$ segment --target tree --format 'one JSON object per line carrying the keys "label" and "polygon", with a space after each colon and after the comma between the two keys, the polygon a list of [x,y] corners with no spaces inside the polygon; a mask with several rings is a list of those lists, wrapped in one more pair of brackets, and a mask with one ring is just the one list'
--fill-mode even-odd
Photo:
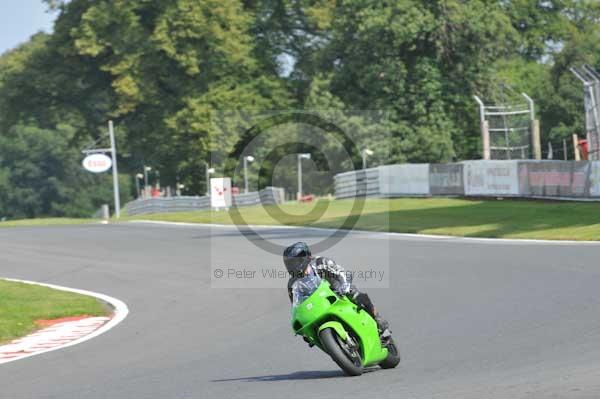
{"label": "tree", "polygon": [[352,109],[389,109],[392,136],[391,149],[392,161],[441,162],[459,158],[473,157],[477,154],[478,126],[471,95],[486,88],[494,71],[492,67],[495,60],[509,52],[515,34],[510,22],[499,6],[485,1],[427,1],[407,0],[385,3],[368,0],[338,2],[331,25],[331,31],[326,33],[327,42],[315,61],[323,71],[331,73],[331,92]]}
{"label": "tree", "polygon": [[[55,130],[40,129],[34,126],[16,125],[6,134],[0,135],[0,217],[16,218],[50,216],[88,217],[103,204],[112,202],[112,186],[109,174],[97,175],[84,171],[81,165],[82,154],[68,145],[74,134],[74,130],[68,126],[60,126]],[[121,200],[126,201],[131,200],[131,183],[126,179],[121,179]]]}
{"label": "tree", "polygon": [[585,131],[584,110],[582,84],[570,73],[570,68],[585,63],[600,67],[600,47],[598,46],[600,33],[597,22],[600,17],[600,6],[598,2],[581,0],[541,1],[512,0],[503,3],[503,7],[511,18],[511,22],[519,34],[519,45],[515,54],[509,60],[501,60],[497,65],[499,81],[505,82],[526,92],[535,100],[541,125],[543,146],[548,141],[556,144],[576,133],[583,135]]}
{"label": "tree", "polygon": [[96,1],[73,0],[68,2],[51,1],[50,5],[60,11],[53,34],[43,40],[26,60],[22,69],[12,74],[7,81],[15,82],[3,88],[4,107],[0,106],[0,114],[11,116],[3,121],[5,129],[23,121],[33,120],[42,127],[52,128],[64,120],[77,128],[79,138],[97,138],[103,133],[107,119],[115,119],[123,170],[138,171],[144,163],[152,165],[168,183],[173,184],[179,175],[192,192],[202,191],[204,162],[209,159],[211,148],[206,144],[215,134],[210,116],[223,110],[243,108],[277,109],[287,106],[289,97],[282,79],[268,75],[273,65],[271,59],[259,58],[250,33],[253,25],[253,16],[236,0],[178,1]]}
{"label": "tree", "polygon": [[[160,172],[163,183],[173,185],[177,179],[190,195],[205,192],[204,173],[208,160],[230,171],[256,133],[248,116],[275,110],[304,109],[332,119],[343,129],[356,132],[354,148],[375,148],[374,162],[442,162],[480,157],[478,112],[472,94],[488,95],[502,82],[530,94],[536,102],[544,140],[557,140],[575,132],[583,133],[582,85],[569,73],[569,67],[585,62],[598,66],[600,2],[581,0],[401,0],[390,2],[370,0],[107,0],[45,0],[59,14],[52,34],[39,34],[20,47],[0,56],[0,135],[5,143],[25,137],[11,132],[36,129],[41,140],[63,134],[69,151],[78,151],[86,142],[103,137],[107,120],[114,119],[122,172],[137,174],[145,164]],[[22,153],[23,163],[8,160],[0,174],[0,185],[14,185],[13,175],[37,161],[33,154]],[[256,154],[269,152],[283,136],[300,138],[304,131],[283,128],[267,140]],[[68,212],[36,203],[38,195],[32,197],[31,211],[18,210],[23,214]],[[334,171],[360,166],[360,156],[355,149],[349,160],[339,161]],[[73,195],[77,200],[76,209],[91,209],[97,202]],[[62,191],[47,189],[43,198],[54,198],[63,205]],[[293,165],[287,168],[281,180],[293,186]],[[385,115],[366,113],[361,116],[347,111],[373,110]],[[328,183],[314,175],[320,189],[328,190]],[[334,151],[332,142],[317,145],[323,150]],[[267,184],[271,176],[260,175],[260,186]],[[0,197],[8,205],[12,194],[5,192]],[[70,188],[74,184],[66,175],[62,177]],[[0,146],[0,157],[10,157]],[[24,180],[35,185],[42,179]],[[326,160],[315,158],[320,168]]]}

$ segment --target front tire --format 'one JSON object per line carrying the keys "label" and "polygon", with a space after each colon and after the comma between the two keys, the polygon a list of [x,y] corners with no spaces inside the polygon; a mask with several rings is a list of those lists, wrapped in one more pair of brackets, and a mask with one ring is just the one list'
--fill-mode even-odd
{"label": "front tire", "polygon": [[363,372],[362,361],[358,349],[350,348],[349,349],[333,328],[326,328],[319,333],[320,341],[327,352],[338,366],[349,376],[360,376]]}
{"label": "front tire", "polygon": [[399,364],[401,360],[399,351],[395,343],[390,336],[388,343],[386,347],[388,350],[388,357],[379,363],[380,367],[384,369],[388,369],[395,368]]}

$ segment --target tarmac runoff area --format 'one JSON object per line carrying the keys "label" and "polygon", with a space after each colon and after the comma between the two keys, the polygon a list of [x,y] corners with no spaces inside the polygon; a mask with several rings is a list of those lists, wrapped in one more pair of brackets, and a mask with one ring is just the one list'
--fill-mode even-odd
{"label": "tarmac runoff area", "polygon": [[600,268],[598,264],[600,244],[475,240],[355,232],[341,238],[337,244],[320,252],[344,265],[386,265],[382,288],[377,281],[356,282],[369,293],[380,312],[389,320],[403,356],[401,366],[392,370],[374,370],[356,378],[346,378],[326,354],[308,346],[291,332],[289,318],[290,307],[283,279],[253,282],[237,288],[219,286],[214,274],[216,266],[282,268],[280,256],[266,252],[258,246],[265,238],[281,245],[301,240],[314,244],[332,233],[321,229],[260,227],[252,234],[228,227],[136,223],[0,229],[0,276],[43,282],[103,293],[126,303],[131,314],[119,325],[85,343],[0,365],[1,398],[261,398],[267,397],[306,398],[374,397],[379,398],[600,398]]}

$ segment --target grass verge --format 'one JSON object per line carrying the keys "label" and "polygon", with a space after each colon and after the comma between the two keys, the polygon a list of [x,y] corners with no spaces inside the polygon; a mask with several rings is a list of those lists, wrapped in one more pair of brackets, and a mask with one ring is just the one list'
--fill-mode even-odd
{"label": "grass verge", "polygon": [[74,293],[57,290],[46,287],[22,283],[0,280],[0,343],[6,342],[18,337],[24,336],[39,328],[34,321],[84,315],[95,316],[101,316],[109,314],[105,304],[95,298]]}
{"label": "grass verge", "polygon": [[39,219],[29,219],[13,220],[0,222],[0,228],[5,227],[23,227],[40,226],[61,225],[65,225],[84,224],[91,223],[99,221],[95,219],[64,218],[41,218]]}
{"label": "grass verge", "polygon": [[[475,200],[444,198],[401,198],[397,199],[367,199],[361,203],[353,200],[321,201],[310,204],[287,203],[280,206],[259,206],[238,208],[238,213],[232,210],[225,212],[204,211],[143,215],[125,218],[131,220],[139,219],[184,222],[231,224],[290,225],[301,225],[332,228],[352,228],[362,230],[474,237],[564,240],[600,240],[600,203],[555,202],[522,200]],[[348,215],[355,217],[355,223],[348,223]]]}

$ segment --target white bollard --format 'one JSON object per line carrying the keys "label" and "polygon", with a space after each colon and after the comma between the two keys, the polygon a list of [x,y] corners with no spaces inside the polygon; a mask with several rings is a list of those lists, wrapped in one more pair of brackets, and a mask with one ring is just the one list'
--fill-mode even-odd
{"label": "white bollard", "polygon": [[101,213],[102,223],[104,224],[108,223],[108,221],[110,217],[109,205],[105,204],[104,203],[101,207]]}

